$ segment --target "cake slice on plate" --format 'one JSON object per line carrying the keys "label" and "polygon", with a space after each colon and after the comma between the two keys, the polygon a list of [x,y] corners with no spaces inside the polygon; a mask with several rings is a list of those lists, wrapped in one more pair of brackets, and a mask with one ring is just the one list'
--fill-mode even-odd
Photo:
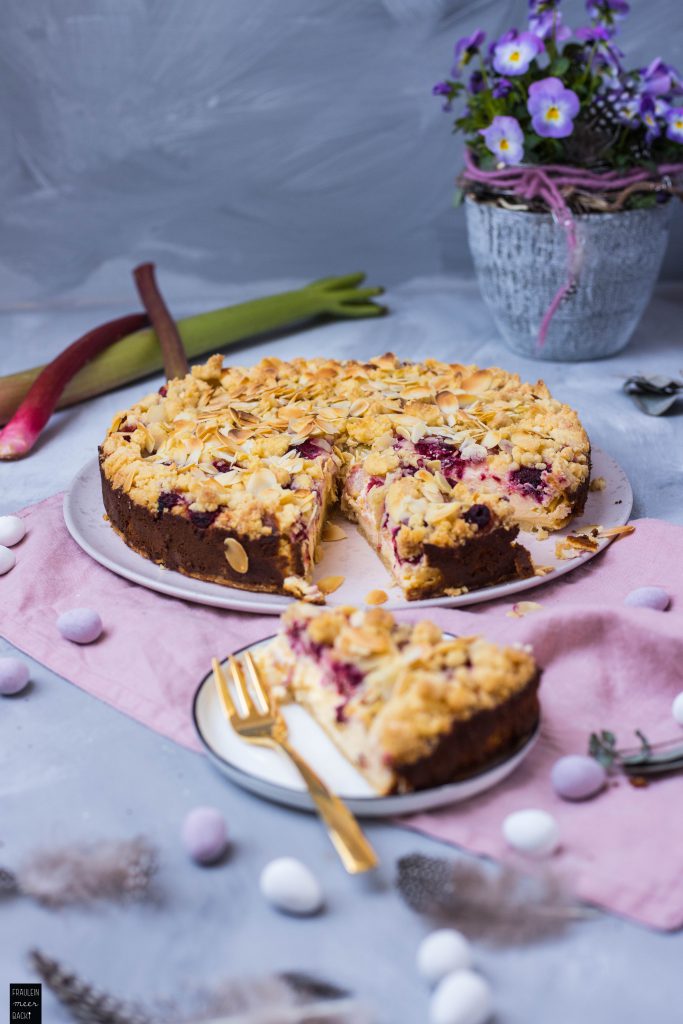
{"label": "cake slice on plate", "polygon": [[283,612],[280,634],[254,653],[260,667],[278,695],[303,705],[346,757],[381,795],[424,789],[464,778],[511,755],[532,732],[539,718],[538,686],[541,675],[530,652],[519,647],[504,647],[479,637],[449,637],[432,623],[399,624],[387,610],[344,607],[322,610],[300,602]]}

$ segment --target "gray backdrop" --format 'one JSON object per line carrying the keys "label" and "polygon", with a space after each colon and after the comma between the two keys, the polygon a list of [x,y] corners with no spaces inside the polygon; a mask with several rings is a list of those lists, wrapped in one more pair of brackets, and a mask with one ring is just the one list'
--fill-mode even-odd
{"label": "gray backdrop", "polygon": [[[450,120],[430,93],[432,84],[449,70],[454,39],[481,23],[494,35],[526,16],[523,0],[146,0],[3,0],[0,15],[0,298],[3,308],[84,289],[94,271],[99,292],[130,294],[130,285],[120,267],[150,257],[168,270],[224,282],[319,276],[361,268],[383,284],[470,266],[461,214],[451,208],[452,182],[459,164],[460,144],[450,134]],[[679,0],[634,0],[625,49],[642,63],[657,55],[683,66],[683,3]],[[678,210],[664,272],[668,277],[683,275],[682,214]],[[583,0],[564,4],[569,24],[584,21]],[[111,260],[119,260],[117,274],[105,272]]]}

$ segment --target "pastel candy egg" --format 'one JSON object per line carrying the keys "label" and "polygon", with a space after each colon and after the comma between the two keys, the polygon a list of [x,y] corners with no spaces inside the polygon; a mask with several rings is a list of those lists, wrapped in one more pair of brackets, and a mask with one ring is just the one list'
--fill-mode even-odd
{"label": "pastel candy egg", "polygon": [[91,609],[85,608],[75,608],[64,612],[57,618],[57,627],[62,636],[66,639],[79,644],[87,644],[93,642],[99,638],[103,630],[102,621],[98,613]]}
{"label": "pastel candy egg", "polygon": [[184,846],[193,860],[201,864],[208,864],[216,862],[224,853],[227,847],[227,827],[224,817],[218,809],[208,806],[198,806],[187,814],[182,824],[181,835]]}
{"label": "pastel candy egg", "polygon": [[27,663],[15,657],[0,657],[0,694],[5,695],[11,695],[16,694],[25,688],[29,680],[29,668]]}
{"label": "pastel candy egg", "polygon": [[674,700],[672,706],[672,713],[675,720],[678,724],[683,726],[683,692],[680,692]]}
{"label": "pastel candy egg", "polygon": [[315,914],[322,907],[323,897],[321,888],[316,878],[306,865],[294,858],[284,857],[271,861],[264,869],[260,878],[260,888],[263,895],[269,903],[278,909],[287,913],[302,916]]}
{"label": "pastel candy egg", "polygon": [[557,760],[554,764],[551,771],[551,783],[557,795],[567,800],[581,800],[586,799],[596,794],[605,787],[607,779],[605,767],[592,757],[584,755],[567,755]]}
{"label": "pastel candy egg", "polygon": [[483,1024],[491,1018],[493,1011],[493,1001],[489,984],[479,975],[467,968],[448,975],[440,982],[433,994],[430,1005],[430,1024]]}
{"label": "pastel candy egg", "polygon": [[670,604],[671,598],[669,593],[661,587],[653,586],[645,586],[633,590],[625,597],[624,604],[628,606],[646,608],[662,611],[666,610]]}
{"label": "pastel candy egg", "polygon": [[472,958],[470,945],[464,935],[453,929],[439,929],[426,936],[420,944],[417,955],[417,968],[420,975],[431,984],[435,984],[448,974],[471,966]]}
{"label": "pastel candy egg", "polygon": [[504,819],[502,827],[503,835],[508,845],[517,851],[529,857],[542,858],[551,855],[558,847],[560,835],[558,823],[551,814],[539,809],[525,809],[510,814]]}
{"label": "pastel candy egg", "polygon": [[20,517],[11,515],[0,516],[0,544],[10,547],[18,543],[22,540],[25,534],[26,530],[24,522]]}
{"label": "pastel candy egg", "polygon": [[10,571],[16,563],[16,555],[7,547],[0,544],[0,576]]}

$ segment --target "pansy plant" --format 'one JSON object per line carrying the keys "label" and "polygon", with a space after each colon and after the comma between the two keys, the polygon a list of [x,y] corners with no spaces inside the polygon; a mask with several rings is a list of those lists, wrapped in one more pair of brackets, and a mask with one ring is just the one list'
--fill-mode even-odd
{"label": "pansy plant", "polygon": [[482,29],[457,41],[451,77],[438,83],[432,91],[443,99],[444,109],[451,110],[454,100],[464,100],[464,108],[455,121],[455,130],[464,132],[469,150],[482,170],[523,165],[570,164],[605,171],[623,171],[643,165],[683,160],[683,82],[677,71],[658,57],[646,67],[627,70],[615,38],[630,6],[623,0],[586,0],[587,24],[571,28],[563,23],[559,0],[530,0],[528,24],[524,30],[512,29],[488,43]]}

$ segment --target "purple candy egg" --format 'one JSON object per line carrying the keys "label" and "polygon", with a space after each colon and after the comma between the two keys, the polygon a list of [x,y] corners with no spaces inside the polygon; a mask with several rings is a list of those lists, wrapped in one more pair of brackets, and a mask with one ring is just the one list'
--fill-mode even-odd
{"label": "purple candy egg", "polygon": [[57,627],[62,636],[66,639],[76,643],[83,644],[91,643],[98,639],[102,633],[103,629],[102,621],[98,613],[91,609],[85,608],[75,608],[64,612],[57,618]]}
{"label": "purple candy egg", "polygon": [[25,688],[29,680],[29,668],[27,663],[15,657],[0,657],[0,695],[11,695],[16,694]]}
{"label": "purple candy egg", "polygon": [[554,764],[551,771],[551,779],[552,785],[557,795],[567,800],[582,800],[594,796],[606,786],[607,776],[605,768],[594,758],[584,755],[570,755],[559,758]]}
{"label": "purple candy egg", "polygon": [[224,817],[218,809],[208,806],[199,806],[190,811],[186,816],[182,824],[181,835],[184,847],[195,862],[202,864],[208,864],[216,862],[225,852],[227,845],[227,827]]}
{"label": "purple candy egg", "polygon": [[668,592],[661,587],[653,586],[645,586],[633,590],[626,597],[624,601],[625,605],[633,607],[647,608],[662,611],[666,610],[669,606],[671,598]]}

